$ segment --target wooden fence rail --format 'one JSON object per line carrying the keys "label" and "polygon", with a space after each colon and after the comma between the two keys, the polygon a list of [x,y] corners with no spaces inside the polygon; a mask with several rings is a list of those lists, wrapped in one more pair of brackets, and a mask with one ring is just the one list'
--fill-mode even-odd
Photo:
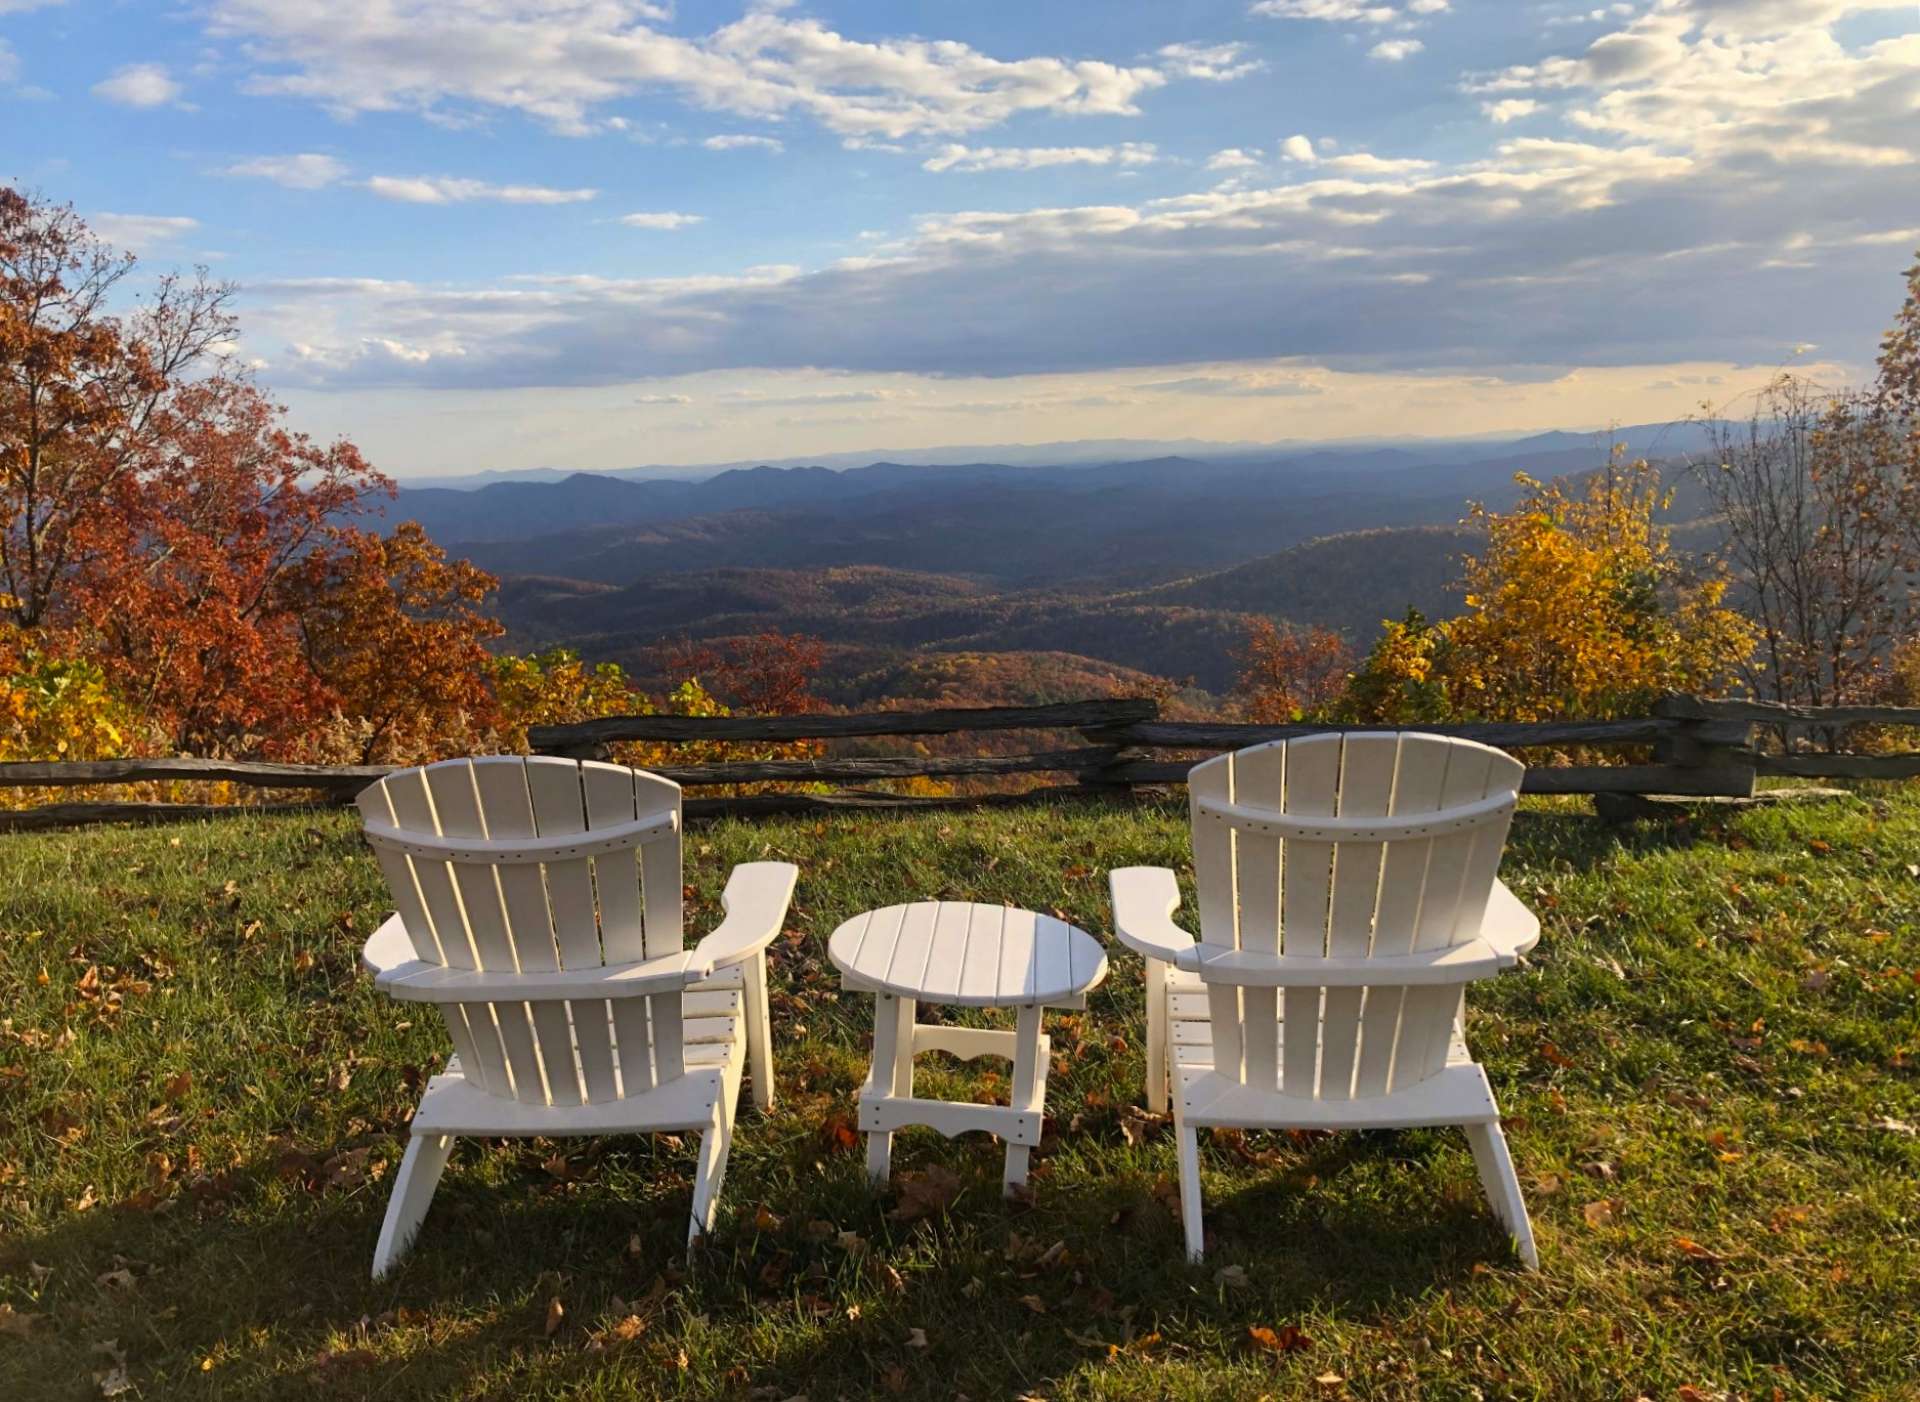
{"label": "wooden fence rail", "polygon": [[[577,758],[602,757],[623,740],[674,743],[832,741],[995,732],[1077,733],[1082,744],[1014,754],[831,754],[809,759],[731,760],[656,766],[656,771],[691,789],[766,784],[867,784],[907,779],[1059,774],[1066,784],[1021,792],[928,798],[865,788],[689,798],[688,815],[900,809],[1034,802],[1180,783],[1204,754],[1324,731],[1324,725],[1252,725],[1162,720],[1152,699],[1118,699],[1026,706],[771,717],[630,716],[532,729],[534,751]],[[1856,725],[1920,727],[1920,708],[1860,707],[1809,708],[1675,696],[1659,701],[1648,716],[1612,720],[1434,725],[1422,729],[1527,752],[1527,793],[1749,797],[1757,775],[1900,779],[1920,776],[1920,751],[1891,754],[1830,753],[1759,744],[1759,738],[1817,728],[1832,736]],[[389,770],[383,766],[330,767],[174,757],[170,759],[0,763],[0,788],[232,783],[272,796],[257,805],[218,805],[201,802],[71,802],[0,811],[0,832],[114,821],[146,822],[343,803]],[[1651,755],[1648,763],[1554,762],[1554,752],[1627,746]],[[297,791],[318,795],[312,804],[289,804],[283,796]]]}

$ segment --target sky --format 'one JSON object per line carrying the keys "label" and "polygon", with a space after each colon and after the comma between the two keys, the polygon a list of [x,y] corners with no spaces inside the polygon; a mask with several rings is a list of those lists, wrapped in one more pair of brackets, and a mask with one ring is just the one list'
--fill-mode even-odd
{"label": "sky", "polygon": [[1118,437],[1258,441],[1473,435],[1673,420],[1707,405],[1732,410],[1783,366],[1832,380],[1864,377],[1920,240],[1920,4],[1794,0],[1046,0],[0,0],[0,178],[72,205],[153,271],[202,263],[240,287],[241,357],[310,433],[349,436],[394,475],[733,461],[873,449]]}

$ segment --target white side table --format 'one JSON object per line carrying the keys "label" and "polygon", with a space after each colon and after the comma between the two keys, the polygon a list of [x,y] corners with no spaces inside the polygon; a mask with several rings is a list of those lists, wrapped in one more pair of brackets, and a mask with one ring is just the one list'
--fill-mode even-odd
{"label": "white side table", "polygon": [[[959,902],[922,901],[859,914],[838,927],[829,940],[829,955],[847,987],[875,994],[875,1043],[872,1067],[859,1098],[859,1126],[868,1136],[868,1171],[876,1182],[889,1175],[892,1133],[910,1125],[926,1125],[950,1137],[973,1129],[995,1134],[1007,1144],[1004,1184],[1007,1192],[1026,1181],[1030,1148],[1040,1142],[1051,1044],[1042,1031],[1043,1008],[1084,1009],[1086,993],[1105,978],[1109,966],[1100,944],[1085,931],[1052,917],[1016,908]],[[1012,1060],[1010,1103],[1002,1107],[914,1098],[913,1055],[938,1049],[968,1060],[989,1054]],[[1016,1030],[1004,1031],[916,1023],[917,1005],[923,1001],[966,1007],[1017,1008]]]}

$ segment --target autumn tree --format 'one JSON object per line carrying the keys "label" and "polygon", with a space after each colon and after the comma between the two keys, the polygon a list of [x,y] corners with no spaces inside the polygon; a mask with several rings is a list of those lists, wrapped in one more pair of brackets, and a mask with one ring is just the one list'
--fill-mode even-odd
{"label": "autumn tree", "polygon": [[757,715],[791,715],[818,712],[824,705],[811,689],[825,655],[819,639],[767,629],[752,635],[698,642],[683,640],[661,649],[661,669],[671,677],[698,679],[704,687],[736,712]]}
{"label": "autumn tree", "polygon": [[172,748],[205,752],[246,748],[249,738],[289,733],[327,713],[338,701],[309,665],[296,612],[314,603],[314,595],[290,590],[296,575],[329,561],[347,541],[330,523],[381,482],[350,444],[319,445],[284,428],[278,408],[246,382],[218,374],[178,385],[152,413],[152,439],[142,451],[138,471],[124,474],[82,533],[86,548],[70,567],[47,621],[64,627],[102,666],[139,715],[168,734]]}
{"label": "autumn tree", "polygon": [[199,275],[191,280],[165,275],[128,316],[114,315],[113,304],[136,263],[93,235],[72,208],[37,201],[13,189],[0,188],[0,512],[0,583],[8,616],[24,627],[38,627],[60,606],[71,574],[110,544],[131,486],[147,470],[169,427],[168,403],[183,377],[216,356],[237,330],[229,305],[234,289]]}
{"label": "autumn tree", "polygon": [[[1386,712],[1358,717],[1377,720],[1472,718],[1522,721],[1637,714],[1664,691],[1713,691],[1723,686],[1752,646],[1750,627],[1724,603],[1727,582],[1713,573],[1695,574],[1673,552],[1668,532],[1655,518],[1668,499],[1649,463],[1616,461],[1580,486],[1545,484],[1522,475],[1523,499],[1508,513],[1474,506],[1468,519],[1487,531],[1486,548],[1465,560],[1462,584],[1466,613],[1432,626],[1417,618],[1388,627],[1350,692],[1350,709]],[[1414,716],[1392,713],[1398,703],[1417,703],[1430,714]]]}
{"label": "autumn tree", "polygon": [[481,607],[498,584],[495,578],[464,560],[451,560],[411,520],[386,537],[356,528],[333,529],[326,548],[310,551],[291,574],[281,594],[297,629],[307,668],[322,693],[322,703],[359,726],[359,762],[411,763],[475,749],[474,738],[493,727],[495,704],[485,643],[505,630]]}
{"label": "autumn tree", "polygon": [[1240,667],[1235,691],[1248,720],[1262,724],[1284,724],[1323,713],[1341,694],[1357,658],[1340,633],[1316,625],[1302,626],[1257,618],[1250,627],[1244,644],[1236,659]]}
{"label": "autumn tree", "polygon": [[1725,548],[1739,584],[1739,601],[1756,622],[1761,644],[1743,667],[1743,679],[1757,695],[1812,706],[1856,702],[1874,693],[1894,647],[1913,634],[1918,620],[1913,579],[1920,566],[1920,262],[1908,271],[1906,298],[1881,347],[1876,381],[1864,389],[1828,390],[1795,376],[1779,377],[1758,396],[1748,420],[1737,426],[1716,424],[1714,448],[1692,467],[1723,524]]}
{"label": "autumn tree", "polygon": [[[373,495],[393,490],[349,442],[319,443],[290,429],[278,407],[225,354],[237,331],[228,286],[164,275],[135,298],[135,262],[95,237],[71,209],[0,189],[0,619],[32,665],[8,676],[96,678],[142,742],[170,750],[403,760],[464,748],[493,725],[485,642],[501,630],[482,608],[493,578],[443,554],[412,524],[385,539],[352,525]],[[34,685],[9,686],[16,696],[40,696]]]}

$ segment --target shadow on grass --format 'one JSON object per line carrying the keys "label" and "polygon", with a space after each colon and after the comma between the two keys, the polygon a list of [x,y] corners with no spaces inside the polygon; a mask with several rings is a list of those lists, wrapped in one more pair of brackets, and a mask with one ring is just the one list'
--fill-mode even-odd
{"label": "shadow on grass", "polygon": [[[755,1157],[732,1176],[719,1231],[688,1260],[681,1246],[687,1188],[674,1153],[608,1152],[584,1182],[563,1186],[500,1172],[472,1144],[459,1151],[415,1248],[387,1282],[369,1280],[371,1252],[385,1206],[385,1181],[345,1196],[279,1193],[266,1166],[247,1171],[232,1203],[145,1217],[105,1209],[72,1218],[17,1250],[57,1265],[66,1306],[29,1346],[26,1396],[59,1395],[48,1384],[71,1378],[71,1396],[90,1396],[91,1344],[116,1338],[146,1395],[268,1396],[492,1395],[562,1387],[571,1395],[741,1396],[757,1386],[828,1395],[1010,1395],[1055,1385],[1153,1332],[1243,1348],[1248,1329],[1329,1313],[1369,1323],[1485,1264],[1504,1266],[1511,1258],[1477,1195],[1440,1195],[1430,1146],[1437,1136],[1348,1135],[1313,1143],[1268,1171],[1210,1149],[1207,1263],[1187,1266],[1165,1183],[1171,1143],[1135,1153],[1109,1178],[1059,1180],[1039,1158],[1031,1203],[1002,1200],[998,1142],[903,1134],[895,1171],[949,1170],[960,1186],[948,1208],[910,1222],[895,1215],[899,1186],[870,1192],[857,1152],[821,1159],[804,1148]],[[102,1287],[90,1279],[118,1254],[134,1262],[132,1287]],[[1382,1174],[1421,1179],[1382,1204],[1374,1186]],[[608,1325],[631,1310],[643,1323],[627,1337]],[[1219,1271],[1235,1264],[1253,1284],[1224,1284]],[[566,1312],[550,1336],[545,1310],[555,1298]],[[1430,1210],[1402,1208],[1425,1191]]]}

